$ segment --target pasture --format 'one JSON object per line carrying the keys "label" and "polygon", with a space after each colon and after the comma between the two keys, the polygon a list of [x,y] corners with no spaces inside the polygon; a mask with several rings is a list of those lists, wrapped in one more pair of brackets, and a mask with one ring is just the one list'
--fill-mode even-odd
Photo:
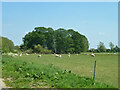
{"label": "pasture", "polygon": [[38,57],[38,54],[29,54],[31,55],[26,56],[28,55],[17,56],[13,57],[17,60],[18,59],[22,61],[33,62],[37,64],[43,64],[48,65],[52,64],[64,70],[67,69],[65,70],[70,70],[73,72],[71,73],[77,74],[77,75],[86,77],[93,78],[94,64],[95,59],[97,61],[96,70],[96,76],[95,81],[108,84],[109,85],[111,85],[117,88],[118,86],[118,55],[112,54],[111,55],[105,54],[98,54],[94,57],[96,58],[89,56],[91,55],[78,54],[80,55],[73,54],[72,53],[70,57],[69,58],[67,54],[63,54],[60,56],[62,56],[61,58],[57,57],[54,56],[56,55],[50,54],[45,54],[40,56],[42,57]]}

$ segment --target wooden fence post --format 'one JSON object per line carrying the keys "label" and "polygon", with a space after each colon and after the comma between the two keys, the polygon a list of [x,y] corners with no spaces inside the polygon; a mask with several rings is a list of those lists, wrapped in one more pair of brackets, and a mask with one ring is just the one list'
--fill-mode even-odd
{"label": "wooden fence post", "polygon": [[96,64],[96,60],[94,66],[94,71],[93,80],[95,80],[95,76]]}

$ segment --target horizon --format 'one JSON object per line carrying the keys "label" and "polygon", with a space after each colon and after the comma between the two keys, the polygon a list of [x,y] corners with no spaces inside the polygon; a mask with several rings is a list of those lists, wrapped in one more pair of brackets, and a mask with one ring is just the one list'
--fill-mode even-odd
{"label": "horizon", "polygon": [[35,27],[46,27],[46,28],[50,27],[56,30],[56,29],[61,28],[68,29],[72,29],[78,32],[83,35],[85,35],[88,40],[89,44],[90,42],[89,49],[94,48],[96,49],[99,42],[103,42],[106,48],[109,48],[109,42],[111,42],[115,45],[114,46],[118,45],[118,3],[116,2],[70,2],[72,3],[66,2],[63,3],[59,2],[60,3],[52,2],[44,2],[46,3],[40,2],[39,3],[31,2],[32,3],[26,2],[19,3],[13,2],[3,2],[2,5],[2,17],[3,15],[2,22],[2,36],[7,38],[13,41],[14,45],[18,45],[22,44],[22,38],[27,32],[31,32]]}

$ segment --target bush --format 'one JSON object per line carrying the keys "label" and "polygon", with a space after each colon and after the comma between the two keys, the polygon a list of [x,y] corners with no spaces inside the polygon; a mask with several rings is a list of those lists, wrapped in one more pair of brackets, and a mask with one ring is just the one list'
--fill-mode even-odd
{"label": "bush", "polygon": [[37,45],[35,45],[33,51],[35,53],[49,54],[52,53],[52,50],[48,50],[47,48],[45,49],[39,44]]}

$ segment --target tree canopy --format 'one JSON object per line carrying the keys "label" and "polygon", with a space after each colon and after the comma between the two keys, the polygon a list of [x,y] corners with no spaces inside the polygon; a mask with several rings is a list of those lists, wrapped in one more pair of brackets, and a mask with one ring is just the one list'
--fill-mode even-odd
{"label": "tree canopy", "polygon": [[14,43],[10,40],[8,38],[2,37],[0,35],[0,50],[2,50],[2,52],[10,52],[14,51]]}
{"label": "tree canopy", "polygon": [[111,42],[110,41],[109,45],[111,49],[111,52],[113,52],[114,44]]}
{"label": "tree canopy", "polygon": [[67,52],[74,53],[74,52],[77,53],[87,51],[89,47],[88,45],[88,41],[86,37],[83,35],[77,32],[72,29],[66,30],[62,28],[56,29],[58,30],[53,30],[53,29],[49,27],[50,28],[40,27],[35,27],[33,31],[31,32],[30,32],[24,36],[23,40],[23,44],[20,46],[25,49],[27,49],[25,50],[32,48],[30,49],[34,49],[36,44],[37,46],[38,44],[42,46],[43,48],[47,48],[48,49],[53,51],[51,52],[58,53],[69,53]]}
{"label": "tree canopy", "polygon": [[103,42],[100,42],[98,46],[98,51],[101,52],[105,52],[106,50],[106,48]]}

